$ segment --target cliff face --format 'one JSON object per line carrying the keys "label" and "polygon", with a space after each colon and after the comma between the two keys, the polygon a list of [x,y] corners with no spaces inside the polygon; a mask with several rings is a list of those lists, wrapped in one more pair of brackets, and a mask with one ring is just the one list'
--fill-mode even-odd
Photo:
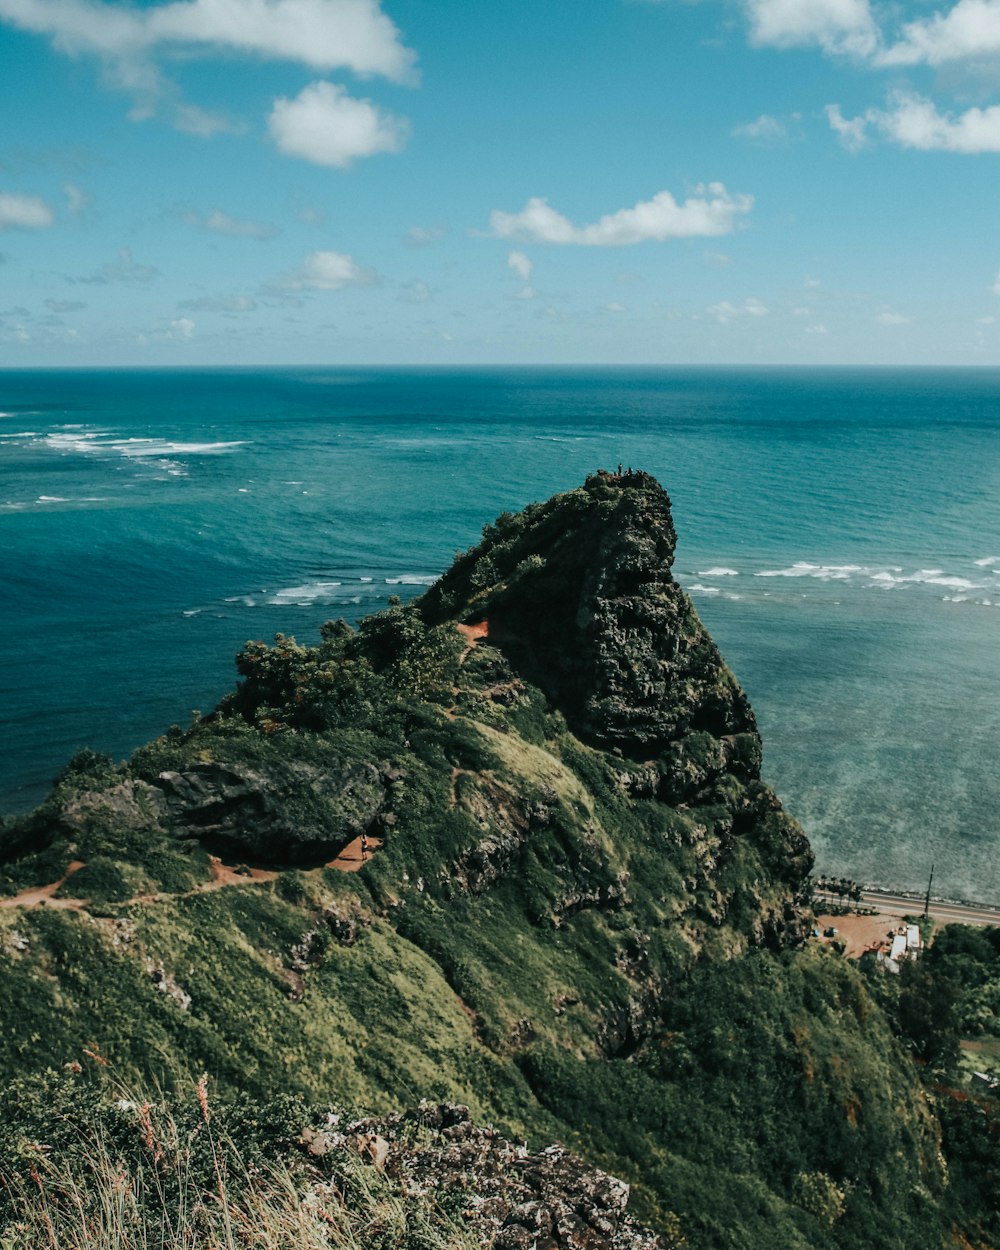
{"label": "cliff face", "polygon": [[[666,494],[648,475],[593,476],[580,488],[498,520],[424,597],[349,626],[328,622],[319,645],[249,643],[237,659],[242,681],[209,717],[140,748],[126,765],[81,755],[35,814],[0,831],[0,951],[0,1063],[9,1074],[61,1067],[97,1039],[130,1075],[208,1068],[229,1090],[290,1091],[389,1112],[423,1097],[469,1103],[474,1116],[545,1142],[559,1136],[635,1182],[657,1227],[700,1229],[700,1245],[813,1247],[838,1223],[845,1247],[910,1217],[870,1180],[871,1157],[899,1158],[929,1194],[940,1183],[933,1123],[882,1018],[850,968],[802,944],[809,923],[799,897],[812,862],[806,837],[760,778],[761,745],[747,700],[670,572],[675,536]],[[832,1220],[809,1214],[799,1193],[821,1195]],[[858,1087],[875,1090],[859,1120]]]}
{"label": "cliff face", "polygon": [[690,732],[704,731],[718,737],[755,732],[754,718],[746,699],[671,573],[676,539],[667,493],[650,475],[632,472],[622,476],[600,473],[588,479],[584,487],[488,527],[483,542],[460,559],[426,596],[422,611],[432,620],[460,614],[489,617],[489,639],[567,715],[572,728],[588,741],[642,756],[655,755]]}
{"label": "cliff face", "polygon": [[[807,840],[760,779],[761,745],[750,704],[671,572],[676,540],[668,496],[656,480],[645,473],[595,474],[584,487],[488,525],[482,543],[461,556],[419,605],[426,620],[433,623],[456,619],[479,626],[517,674],[543,691],[582,741],[637,762],[619,769],[619,783],[634,796],[655,796],[671,807],[709,812],[702,849],[715,870],[725,862],[734,838],[754,845],[770,880],[787,890],[780,912],[761,894],[757,899],[763,919],[757,934],[800,933],[792,900],[813,865]],[[717,915],[726,913],[729,902],[720,891],[716,898]]]}

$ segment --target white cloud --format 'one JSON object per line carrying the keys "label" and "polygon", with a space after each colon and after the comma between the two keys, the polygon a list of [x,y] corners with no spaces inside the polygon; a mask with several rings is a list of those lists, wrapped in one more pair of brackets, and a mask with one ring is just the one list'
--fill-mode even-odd
{"label": "white cloud", "polygon": [[50,227],[54,222],[54,213],[41,197],[11,192],[0,192],[0,230],[13,228],[26,229],[38,229]]}
{"label": "white cloud", "polygon": [[829,333],[828,328],[823,323],[820,323],[805,327],[804,333],[816,335],[825,335]]}
{"label": "white cloud", "polygon": [[870,130],[886,139],[906,148],[943,151],[965,154],[993,153],[1000,152],[1000,104],[985,108],[973,107],[956,116],[939,113],[932,101],[914,94],[896,92],[890,98],[890,107],[885,110],[872,108],[852,120],[843,119],[837,105],[827,106],[827,114],[832,128],[838,132],[846,146],[854,150],[866,143]]}
{"label": "white cloud", "polygon": [[[180,131],[203,138],[210,138],[219,133],[238,133],[244,128],[233,122],[223,114],[207,111],[198,106],[184,103],[174,104],[172,115],[173,124]],[[135,118],[140,121],[143,116],[143,110]]]}
{"label": "white cloud", "polygon": [[993,325],[996,321],[996,317],[990,315],[976,318],[976,323],[982,325]]}
{"label": "white cloud", "polygon": [[342,86],[323,81],[308,84],[293,101],[284,97],[276,99],[268,121],[269,133],[281,152],[321,165],[346,168],[355,160],[380,152],[398,152],[405,144],[409,131],[408,120],[381,110],[370,101],[351,98]]}
{"label": "white cloud", "polygon": [[529,280],[533,269],[533,263],[529,257],[523,252],[516,250],[512,250],[509,254],[507,260],[507,264],[526,284]]}
{"label": "white cloud", "polygon": [[864,115],[849,120],[843,116],[839,104],[826,105],[825,110],[830,126],[838,135],[843,145],[850,151],[859,151],[867,142],[866,128],[869,123]]}
{"label": "white cloud", "polygon": [[526,285],[516,292],[514,298],[522,301],[533,300],[536,296],[536,291],[531,285]]}
{"label": "white cloud", "polygon": [[614,314],[618,314],[625,313],[627,310],[624,305],[617,301],[613,301],[605,306],[605,311]]}
{"label": "white cloud", "polygon": [[224,117],[178,101],[178,89],[160,70],[156,58],[198,51],[247,54],[264,59],[294,61],[320,71],[346,69],[364,77],[379,75],[397,82],[415,81],[415,54],[402,43],[397,27],[381,9],[380,0],[175,0],[171,3],[140,6],[103,3],[98,0],[0,0],[0,20],[23,30],[51,37],[55,49],[70,56],[93,55],[101,60],[106,81],[129,94],[135,102],[131,115],[134,120],[147,119],[167,105],[176,128],[205,137],[235,127]]}
{"label": "white cloud", "polygon": [[307,256],[302,266],[287,277],[282,284],[285,289],[294,290],[310,289],[315,290],[339,290],[352,285],[376,285],[379,277],[371,267],[360,266],[350,255],[330,250],[314,252]]}
{"label": "white cloud", "polygon": [[153,266],[141,264],[135,261],[130,248],[121,248],[118,252],[118,260],[104,264],[94,274],[73,280],[91,284],[104,285],[116,282],[143,284],[149,283],[159,276],[159,271]]}
{"label": "white cloud", "polygon": [[195,322],[189,318],[181,317],[170,322],[170,333],[169,337],[181,341],[190,341],[193,336],[195,328]]}
{"label": "white cloud", "polygon": [[876,320],[880,325],[887,326],[893,326],[909,324],[914,321],[914,317],[903,315],[886,309],[877,315]]}
{"label": "white cloud", "polygon": [[423,304],[429,302],[432,298],[432,291],[426,282],[414,279],[404,284],[400,291],[398,298],[404,303],[417,304]]}
{"label": "white cloud", "polygon": [[74,216],[81,214],[92,202],[92,197],[76,184],[67,182],[63,187],[67,202],[67,211]]}
{"label": "white cloud", "polygon": [[761,114],[757,119],[751,122],[739,124],[731,131],[734,137],[747,139],[756,142],[766,144],[779,144],[787,141],[789,136],[787,127],[782,121],[768,114]]}
{"label": "white cloud", "polygon": [[185,221],[212,233],[220,233],[231,237],[248,238],[264,241],[275,237],[280,232],[276,226],[249,220],[235,218],[217,209],[207,215],[203,215],[193,210],[187,210],[182,214]]}
{"label": "white cloud", "polygon": [[949,62],[995,55],[1000,51],[1000,0],[959,0],[950,11],[905,24],[900,40],[877,56],[877,63],[884,66],[895,66],[920,64],[939,65]]}
{"label": "white cloud", "polygon": [[381,10],[379,0],[175,0],[171,3],[135,8],[86,0],[0,0],[0,19],[22,29],[51,36],[57,49],[70,55],[97,54],[113,64],[122,86],[149,74],[141,59],[158,47],[213,48],[222,51],[241,51],[269,59],[291,60],[319,70],[348,69],[362,76],[380,75],[398,82],[412,78],[415,55],[401,43],[398,28]]}
{"label": "white cloud", "polygon": [[751,42],[783,48],[818,46],[829,54],[868,57],[878,48],[879,35],[867,0],[746,0],[745,6],[750,23]]}
{"label": "white cloud", "polygon": [[178,307],[192,311],[204,311],[230,313],[237,313],[250,312],[256,310],[258,306],[257,301],[250,296],[240,295],[208,296],[183,301]]}
{"label": "white cloud", "polygon": [[624,246],[652,240],[661,241],[672,238],[723,235],[733,231],[737,215],[749,212],[753,204],[753,197],[748,195],[730,195],[720,182],[696,188],[695,196],[679,204],[670,192],[662,191],[649,200],[604,216],[595,223],[578,227],[550,206],[545,198],[531,198],[521,212],[513,214],[494,209],[490,218],[491,231],[496,237],[530,239],[548,243],[593,246]]}
{"label": "white cloud", "polygon": [[734,305],[731,301],[725,300],[709,306],[706,311],[720,324],[725,324],[739,317],[745,316],[760,317],[766,316],[770,310],[756,297],[749,297],[739,305]]}
{"label": "white cloud", "polygon": [[447,233],[447,227],[441,223],[428,227],[417,225],[410,228],[406,236],[406,242],[411,245],[419,247],[428,246],[441,240]]}

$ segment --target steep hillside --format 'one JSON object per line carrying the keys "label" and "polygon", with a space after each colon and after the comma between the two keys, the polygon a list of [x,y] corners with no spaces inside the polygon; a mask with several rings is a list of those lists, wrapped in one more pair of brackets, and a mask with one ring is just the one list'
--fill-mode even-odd
{"label": "steep hillside", "polygon": [[81,754],[36,812],[3,828],[0,913],[0,1062],[10,1078],[62,1066],[96,1044],[126,1078],[170,1084],[206,1069],[226,1089],[264,1099],[281,1092],[387,1113],[428,1098],[468,1103],[474,1116],[542,1145],[556,1137],[634,1183],[640,1211],[657,1227],[698,1247],[943,1246],[948,1222],[937,1128],[906,1057],[854,969],[831,953],[802,945],[810,924],[800,898],[812,863],[805,836],[760,777],[761,746],[749,703],[670,572],[675,540],[667,496],[650,476],[600,474],[578,489],[498,520],[421,600],[368,617],[357,630],[329,622],[319,646],[249,643],[237,659],[242,681],[211,715],[144,746],[124,765]]}

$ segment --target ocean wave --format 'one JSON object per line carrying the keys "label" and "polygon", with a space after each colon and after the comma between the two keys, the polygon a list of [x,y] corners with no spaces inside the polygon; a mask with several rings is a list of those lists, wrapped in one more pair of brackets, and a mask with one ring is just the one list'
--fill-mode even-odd
{"label": "ocean wave", "polygon": [[977,567],[985,567],[996,564],[1000,564],[1000,555],[997,556],[987,557],[975,560],[974,563]]}
{"label": "ocean wave", "polygon": [[758,571],[754,577],[765,578],[781,577],[789,578],[807,577],[822,581],[841,580],[848,580],[856,574],[874,575],[875,571],[856,564],[838,565],[819,565],[804,561],[799,561],[784,569]]}
{"label": "ocean wave", "polygon": [[67,425],[45,436],[42,443],[63,454],[73,452],[90,455],[105,453],[116,454],[128,459],[161,459],[165,457],[226,454],[234,448],[245,445],[248,440],[238,440],[207,442],[184,442],[152,437],[136,436],[126,438],[114,437],[106,430]]}
{"label": "ocean wave", "polygon": [[439,575],[425,575],[406,574],[392,578],[388,577],[384,579],[386,585],[400,585],[429,586],[435,583],[438,579]]}
{"label": "ocean wave", "polygon": [[696,576],[703,577],[718,577],[739,576],[739,570],[723,566],[719,566],[710,568],[706,570],[699,570]]}
{"label": "ocean wave", "polygon": [[292,605],[305,606],[319,602],[337,602],[342,596],[332,595],[332,592],[342,587],[342,582],[337,581],[307,583],[301,586],[282,589],[277,592],[266,601],[272,605]]}
{"label": "ocean wave", "polygon": [[211,455],[224,453],[235,447],[242,446],[247,440],[224,441],[207,443],[187,443],[145,438],[132,438],[121,440],[111,440],[101,445],[117,451],[122,455],[131,458],[151,456],[157,457],[179,455]]}
{"label": "ocean wave", "polygon": [[687,589],[690,592],[699,593],[707,595],[716,595],[722,593],[718,587],[704,585],[697,583],[688,585]]}

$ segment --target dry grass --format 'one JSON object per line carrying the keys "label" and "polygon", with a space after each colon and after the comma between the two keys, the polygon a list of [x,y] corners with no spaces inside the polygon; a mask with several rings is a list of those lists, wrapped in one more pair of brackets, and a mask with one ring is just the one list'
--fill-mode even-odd
{"label": "dry grass", "polygon": [[134,1120],[138,1148],[126,1156],[102,1132],[81,1134],[79,1147],[56,1155],[44,1147],[26,1143],[17,1164],[0,1160],[0,1181],[16,1214],[0,1230],[0,1250],[471,1250],[480,1243],[472,1232],[440,1209],[430,1196],[410,1196],[349,1148],[339,1149],[333,1167],[312,1168],[304,1157],[281,1162],[247,1161],[233,1139],[215,1130],[204,1081],[199,1084],[200,1124],[183,1128],[168,1110],[123,1096],[116,1106]]}

